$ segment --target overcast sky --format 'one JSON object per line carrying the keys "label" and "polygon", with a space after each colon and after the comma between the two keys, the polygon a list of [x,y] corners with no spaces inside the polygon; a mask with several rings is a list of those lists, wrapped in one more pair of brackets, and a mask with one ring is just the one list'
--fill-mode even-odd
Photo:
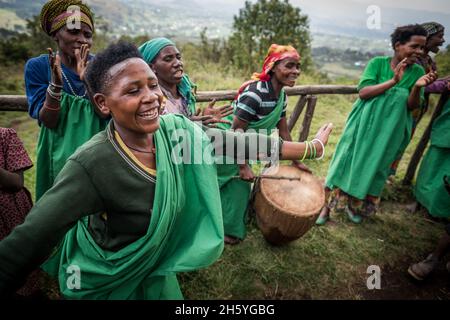
{"label": "overcast sky", "polygon": [[[422,1],[414,0],[290,0],[290,3],[301,7],[303,5],[316,10],[325,8],[337,11],[343,10],[342,9],[343,4],[351,4],[352,2],[367,5],[377,5],[381,7],[391,7],[408,9],[425,10],[435,12],[450,13],[450,0],[426,0]],[[245,0],[195,0],[199,3],[208,3],[213,4],[215,3],[225,5],[234,5],[239,8],[245,3]]]}

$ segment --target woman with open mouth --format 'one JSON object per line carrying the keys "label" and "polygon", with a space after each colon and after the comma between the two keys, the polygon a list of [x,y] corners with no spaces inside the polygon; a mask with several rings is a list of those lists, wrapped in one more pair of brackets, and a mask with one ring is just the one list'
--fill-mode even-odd
{"label": "woman with open mouth", "polygon": [[344,131],[337,146],[331,162],[326,180],[327,193],[330,198],[328,203],[323,209],[316,222],[319,225],[325,224],[329,217],[329,212],[332,207],[338,212],[345,212],[353,223],[360,223],[363,215],[367,217],[375,214],[378,208],[380,195],[390,172],[390,165],[410,141],[413,122],[411,111],[420,108],[423,102],[424,87],[436,80],[436,75],[433,71],[425,75],[422,67],[416,64],[417,59],[422,55],[425,47],[427,34],[426,30],[419,25],[409,25],[396,28],[391,36],[394,53],[393,57],[374,57],[368,64],[358,84],[359,98],[355,103],[346,123]]}
{"label": "woman with open mouth", "polygon": [[93,57],[89,54],[92,43],[94,24],[92,13],[87,5],[78,0],[50,0],[43,6],[40,16],[41,27],[55,42],[58,48],[56,53],[49,48],[49,54],[43,55],[30,59],[25,66],[25,83],[30,115],[38,121],[41,128],[36,153],[36,201],[52,186],[57,175],[64,165],[68,157],[80,146],[94,135],[104,129],[107,122],[95,111],[95,107],[90,103],[87,90],[82,81],[87,62]]}
{"label": "woman with open mouth", "polygon": [[[14,229],[10,235],[0,242],[0,296],[8,296],[20,285],[27,273],[44,261],[53,250],[53,254],[44,265],[45,270],[58,277],[61,291],[66,298],[81,299],[179,299],[183,297],[176,276],[177,272],[184,272],[206,267],[218,259],[223,249],[224,234],[216,167],[214,163],[214,150],[228,147],[225,141],[233,140],[243,145],[241,156],[254,155],[256,159],[280,155],[281,159],[291,160],[306,156],[310,158],[322,156],[332,128],[331,124],[324,125],[315,136],[318,141],[316,148],[311,148],[311,144],[285,141],[263,135],[256,135],[213,129],[215,133],[209,137],[201,127],[181,115],[175,114],[159,115],[164,99],[155,75],[133,44],[118,42],[96,55],[87,67],[86,79],[93,101],[102,114],[113,117],[108,127],[79,148],[68,160],[51,189],[47,191],[32,209],[23,224]],[[202,154],[204,158],[200,163],[174,162],[177,146],[186,140],[194,139],[184,151],[192,156]],[[212,136],[223,135],[222,144],[212,147]],[[250,143],[252,136],[264,144]],[[256,147],[256,153],[249,150]]]}
{"label": "woman with open mouth", "polygon": [[193,121],[200,122],[206,126],[215,127],[217,123],[228,123],[222,118],[232,113],[232,108],[229,106],[225,106],[214,108],[214,101],[209,104],[202,112],[200,108],[196,108],[195,92],[197,87],[191,80],[188,75],[184,73],[184,65],[181,53],[172,41],[163,37],[159,37],[148,41],[140,46],[139,49],[144,59],[149,65],[157,76],[162,91],[166,99],[165,107],[161,114],[167,114],[172,113],[177,114],[181,114]]}

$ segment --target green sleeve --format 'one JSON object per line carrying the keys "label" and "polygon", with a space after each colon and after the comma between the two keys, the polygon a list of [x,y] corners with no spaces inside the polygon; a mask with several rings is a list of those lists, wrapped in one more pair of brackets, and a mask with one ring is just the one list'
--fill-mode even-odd
{"label": "green sleeve", "polygon": [[378,57],[370,60],[367,65],[360,79],[357,90],[359,91],[363,88],[367,86],[370,86],[375,85],[379,83],[379,75],[381,63],[382,59]]}
{"label": "green sleeve", "polygon": [[212,142],[216,156],[221,156],[225,155],[238,160],[262,160],[280,156],[283,140],[277,137],[273,137],[261,134],[228,130],[223,130],[209,128],[205,130]]}
{"label": "green sleeve", "polygon": [[85,169],[76,160],[69,160],[58,176],[53,187],[47,191],[44,195],[34,206],[26,218],[24,223],[15,228],[10,235],[0,242],[0,296],[6,296],[13,293],[22,283],[28,274],[35,269],[44,261],[70,228],[82,217],[100,211],[102,207],[102,202]]}

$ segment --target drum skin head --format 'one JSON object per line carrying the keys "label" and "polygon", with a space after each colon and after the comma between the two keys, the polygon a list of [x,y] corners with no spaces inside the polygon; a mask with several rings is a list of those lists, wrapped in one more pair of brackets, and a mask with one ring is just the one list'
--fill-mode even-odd
{"label": "drum skin head", "polygon": [[282,210],[293,215],[302,216],[307,216],[314,215],[321,209],[324,204],[325,198],[324,189],[322,184],[317,178],[310,174],[292,166],[279,166],[270,168],[263,174],[274,176],[294,178],[300,178],[300,180],[283,180],[261,179],[261,191],[270,203]]}
{"label": "drum skin head", "polygon": [[276,179],[260,178],[256,186],[253,207],[256,214],[257,222],[258,226],[266,240],[270,243],[276,245],[283,245],[302,237],[313,226],[318,215],[325,202],[325,194],[323,185],[320,180],[310,174],[292,166],[279,166],[266,169],[262,176],[270,176],[286,178],[296,178],[292,180],[286,179]]}

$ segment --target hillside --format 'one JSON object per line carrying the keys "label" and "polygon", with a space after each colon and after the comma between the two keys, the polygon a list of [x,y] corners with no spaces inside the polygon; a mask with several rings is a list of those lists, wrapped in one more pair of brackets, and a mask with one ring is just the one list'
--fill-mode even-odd
{"label": "hillside", "polygon": [[[86,3],[90,4],[97,16],[102,17],[104,21],[108,21],[108,30],[116,35],[129,34],[136,35],[141,34],[169,36],[176,39],[183,39],[187,40],[197,38],[204,27],[208,27],[208,36],[213,38],[224,37],[229,33],[234,12],[230,9],[222,11],[215,6],[203,7],[192,0],[184,1],[167,1],[162,4],[160,1],[146,0],[131,1],[127,0],[87,0]],[[8,13],[11,18],[7,19],[13,21],[12,17],[16,17],[16,24],[25,25],[25,19],[38,15],[45,0],[0,0],[1,18]],[[0,28],[11,29],[11,24],[1,23]]]}

